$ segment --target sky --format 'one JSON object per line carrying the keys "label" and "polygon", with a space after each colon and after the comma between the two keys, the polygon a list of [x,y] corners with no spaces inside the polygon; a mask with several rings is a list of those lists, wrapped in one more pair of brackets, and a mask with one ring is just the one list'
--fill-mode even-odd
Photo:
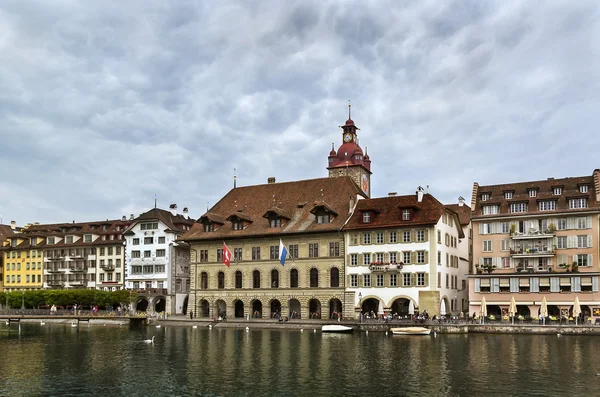
{"label": "sky", "polygon": [[239,186],[265,183],[272,175],[280,182],[325,177],[329,150],[342,144],[341,128],[348,116],[348,99],[352,104],[352,117],[360,129],[358,137],[372,159],[372,198],[395,192],[412,195],[420,184],[443,203],[456,203],[461,195],[470,203],[473,181],[484,185],[592,174],[600,165],[597,154],[600,138],[600,2],[581,1],[352,1],[153,1],[5,0],[0,3],[0,213],[3,223],[92,221],[139,214],[154,206],[155,194],[160,208],[175,203],[197,219],[232,188],[235,167]]}

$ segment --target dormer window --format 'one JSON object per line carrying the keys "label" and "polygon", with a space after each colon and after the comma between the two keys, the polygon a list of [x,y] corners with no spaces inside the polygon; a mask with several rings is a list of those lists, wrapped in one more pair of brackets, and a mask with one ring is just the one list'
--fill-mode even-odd
{"label": "dormer window", "polygon": [[531,189],[533,190],[530,190],[528,191],[529,195],[529,197],[536,197],[537,195],[537,190]]}
{"label": "dormer window", "polygon": [[494,215],[499,213],[499,206],[497,205],[486,205],[482,207],[483,216],[484,215]]}
{"label": "dormer window", "polygon": [[51,245],[55,244],[55,237],[48,237],[47,239],[47,243]]}
{"label": "dormer window", "polygon": [[410,209],[406,209],[402,210],[402,220],[406,221],[410,220],[410,217],[411,213]]}
{"label": "dormer window", "polygon": [[214,230],[214,225],[211,223],[205,223],[204,226],[204,231],[207,232],[213,232]]}
{"label": "dormer window", "polygon": [[18,243],[18,240],[16,239],[12,239],[11,244],[12,247],[16,247]]}
{"label": "dormer window", "polygon": [[317,215],[317,223],[320,224],[326,224],[330,223],[330,214],[326,213],[321,214]]}
{"label": "dormer window", "polygon": [[31,238],[30,240],[30,244],[33,246],[35,246],[37,243],[37,238],[33,237],[35,238]]}
{"label": "dormer window", "polygon": [[65,241],[66,244],[72,244],[73,242],[73,236],[66,236]]}
{"label": "dormer window", "polygon": [[490,199],[490,194],[488,193],[483,193],[481,196],[481,200],[484,201],[486,201]]}
{"label": "dormer window", "polygon": [[91,242],[92,242],[92,236],[91,234],[88,234],[84,235],[84,242],[88,243]]}
{"label": "dormer window", "polygon": [[234,220],[232,223],[233,230],[243,230],[244,226],[244,224],[242,220],[238,219],[239,220]]}
{"label": "dormer window", "polygon": [[269,218],[269,222],[270,228],[277,228],[281,227],[281,217],[275,217],[270,219]]}
{"label": "dormer window", "polygon": [[579,192],[582,193],[588,193],[588,189],[589,189],[588,185],[583,185],[579,186]]}
{"label": "dormer window", "polygon": [[513,192],[505,192],[504,195],[505,199],[512,199],[513,197]]}
{"label": "dormer window", "polygon": [[314,207],[309,211],[315,216],[317,224],[329,224],[334,218],[338,214],[334,210],[325,203],[321,201],[320,203],[316,203]]}
{"label": "dormer window", "polygon": [[370,223],[371,219],[371,215],[370,212],[364,212],[362,215],[363,219],[363,223]]}
{"label": "dormer window", "polygon": [[562,193],[562,187],[554,187],[553,190],[553,195],[561,195]]}
{"label": "dormer window", "polygon": [[587,208],[587,199],[585,198],[579,198],[575,199],[570,199],[569,202],[569,207],[570,209]]}

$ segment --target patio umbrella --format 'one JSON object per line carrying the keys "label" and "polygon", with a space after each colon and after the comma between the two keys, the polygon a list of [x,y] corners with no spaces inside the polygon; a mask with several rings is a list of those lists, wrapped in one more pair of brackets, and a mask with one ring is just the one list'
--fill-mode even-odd
{"label": "patio umbrella", "polygon": [[545,326],[545,320],[548,315],[548,310],[546,297],[544,296],[541,304],[540,311],[540,317],[541,315],[543,319],[543,323]]}
{"label": "patio umbrella", "polygon": [[576,295],[574,302],[572,313],[573,317],[575,318],[576,324],[576,326],[578,322],[578,318],[581,313],[581,309],[579,299]]}
{"label": "patio umbrella", "polygon": [[440,315],[445,316],[446,314],[446,306],[444,298],[443,300],[442,298],[440,310]]}
{"label": "patio umbrella", "polygon": [[510,305],[508,311],[509,316],[513,317],[512,318],[512,322],[514,325],[514,318],[516,314],[517,310],[516,303],[514,296],[511,296],[511,300]]}
{"label": "patio umbrella", "polygon": [[410,315],[414,315],[415,310],[414,306],[414,302],[411,300],[410,299],[408,310],[408,314]]}
{"label": "patio umbrella", "polygon": [[485,318],[487,315],[487,305],[485,297],[482,297],[481,302],[481,314],[483,323],[485,323]]}
{"label": "patio umbrella", "polygon": [[382,301],[380,300],[379,299],[378,314],[384,314],[383,305]]}

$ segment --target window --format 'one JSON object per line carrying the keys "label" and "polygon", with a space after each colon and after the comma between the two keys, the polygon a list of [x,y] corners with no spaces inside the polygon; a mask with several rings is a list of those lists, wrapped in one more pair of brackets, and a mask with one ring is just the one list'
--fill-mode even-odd
{"label": "window", "polygon": [[529,197],[536,197],[537,195],[537,191],[532,189],[533,190],[529,190]]}
{"label": "window", "polygon": [[449,283],[450,285],[449,279],[450,281],[449,276],[449,274],[446,274],[445,277],[445,286],[446,288],[450,288],[450,286]]}
{"label": "window", "polygon": [[442,243],[441,231],[439,230],[437,230],[437,243],[440,244]]}
{"label": "window", "polygon": [[410,231],[404,231],[403,234],[403,242],[410,242]]}
{"label": "window", "polygon": [[383,262],[384,258],[384,254],[382,253],[377,253],[376,252],[375,257],[376,262],[381,262],[379,263]]}
{"label": "window", "polygon": [[214,230],[214,225],[211,223],[205,223],[204,226],[204,231],[207,232],[213,232]]}
{"label": "window", "polygon": [[216,261],[218,262],[222,262],[223,254],[223,249],[219,248],[220,249],[216,249]]}
{"label": "window", "polygon": [[585,229],[588,227],[587,224],[587,218],[585,217],[579,217],[581,218],[577,218],[577,229]]}
{"label": "window", "polygon": [[99,276],[99,280],[100,282],[104,282],[104,275],[102,272]]}
{"label": "window", "polygon": [[567,219],[565,218],[559,218],[557,221],[557,229],[560,230],[566,230],[567,228]]}
{"label": "window", "polygon": [[156,251],[156,256],[159,257],[165,257],[166,251],[165,249],[159,249],[157,250]]}
{"label": "window", "polygon": [[336,288],[340,286],[339,274],[339,270],[337,267],[333,267],[330,271],[330,287],[332,288]]}
{"label": "window", "polygon": [[274,269],[271,272],[271,288],[279,288],[279,274],[278,270]]}
{"label": "window", "polygon": [[242,261],[243,251],[243,249],[241,248],[234,248],[234,261],[238,262],[241,261]]}
{"label": "window", "polygon": [[252,247],[252,260],[260,260],[260,247]]}
{"label": "window", "polygon": [[138,238],[133,238],[133,245],[139,245],[140,241],[140,239]]}
{"label": "window", "polygon": [[363,244],[371,244],[371,234],[369,233],[364,233],[363,236]]}
{"label": "window", "polygon": [[115,274],[116,276],[116,282],[120,282],[121,280],[121,273],[117,273]]}
{"label": "window", "polygon": [[137,251],[132,251],[132,258],[140,258],[140,252],[139,250]]}
{"label": "window", "polygon": [[279,246],[270,246],[270,259],[273,260],[278,260],[279,258]]}
{"label": "window", "polygon": [[99,253],[100,256],[105,256],[105,248],[100,248]]}
{"label": "window", "polygon": [[151,256],[151,252],[150,250],[146,250],[145,252],[144,250],[144,258],[150,258]]}
{"label": "window", "polygon": [[569,202],[569,208],[572,209],[583,208],[587,208],[587,199],[585,198],[579,198],[577,199],[570,199]]}
{"label": "window", "polygon": [[482,201],[486,201],[490,199],[490,195],[489,193],[485,193],[481,195],[481,199]]}
{"label": "window", "polygon": [[298,286],[298,270],[296,269],[292,269],[290,273],[290,287],[293,288],[297,288]]}
{"label": "window", "polygon": [[411,213],[409,209],[404,209],[402,212],[402,220],[406,221],[410,220],[410,215]]}
{"label": "window", "polygon": [[509,251],[510,249],[510,240],[501,240],[501,251]]}
{"label": "window", "polygon": [[363,283],[364,287],[371,287],[371,275],[369,274],[364,274],[363,277]]}
{"label": "window", "polygon": [[208,262],[208,250],[199,250],[200,260],[200,262]]}
{"label": "window", "polygon": [[237,219],[238,220],[234,220],[232,223],[233,230],[243,230],[244,224],[245,223],[241,220]]}
{"label": "window", "polygon": [[483,243],[483,252],[492,252],[492,241],[490,240],[484,240]]}
{"label": "window", "polygon": [[362,215],[363,224],[364,223],[370,223],[371,215],[370,217],[370,212],[364,212]]}
{"label": "window", "polygon": [[160,244],[164,244],[165,242],[165,238],[163,235],[162,237],[158,237],[158,243]]}
{"label": "window", "polygon": [[423,230],[418,230],[417,233],[417,240],[418,242],[422,242],[425,241],[425,231]]}
{"label": "window", "polygon": [[225,287],[225,273],[221,272],[220,271],[217,275],[217,288],[220,289],[224,289]]}
{"label": "window", "polygon": [[512,199],[513,197],[513,192],[506,192],[504,193],[505,199]]}
{"label": "window", "polygon": [[425,252],[423,251],[418,251],[417,254],[417,263],[425,263]]}
{"label": "window", "polygon": [[410,286],[411,284],[411,274],[409,273],[403,273],[403,286]]}
{"label": "window", "polygon": [[579,267],[583,267],[591,265],[590,261],[589,263],[588,260],[588,255],[586,254],[580,254],[578,255],[577,256],[577,263]]}
{"label": "window", "polygon": [[288,245],[287,250],[288,248],[288,256],[293,259],[295,259],[299,258],[298,247],[298,245],[296,244],[290,244],[292,245]]}
{"label": "window", "polygon": [[408,264],[412,263],[411,262],[411,252],[409,251],[405,251],[407,252],[403,252],[403,263]]}
{"label": "window", "polygon": [[309,257],[318,257],[319,255],[319,244],[317,243],[309,243]]}
{"label": "window", "polygon": [[47,240],[48,244],[52,245],[55,244],[55,237],[48,237]]}
{"label": "window", "polygon": [[588,193],[588,185],[583,185],[579,186],[579,192],[582,193]]}
{"label": "window", "polygon": [[253,273],[253,288],[257,289],[260,288],[260,271],[258,270],[254,270]]}
{"label": "window", "polygon": [[448,233],[446,233],[445,236],[445,244],[446,246],[450,246],[450,237]]}
{"label": "window", "polygon": [[317,223],[320,224],[325,224],[330,223],[330,214],[326,213],[328,214],[322,213],[324,214],[318,214],[317,217]]}
{"label": "window", "polygon": [[144,240],[144,244],[153,244],[153,237],[145,237]]}
{"label": "window", "polygon": [[235,288],[238,289],[242,288],[243,284],[242,279],[243,281],[242,272],[238,270],[235,274]]}
{"label": "window", "polygon": [[270,219],[270,227],[272,228],[276,228],[281,227],[281,218],[279,217],[274,218]]}
{"label": "window", "polygon": [[358,287],[358,275],[356,274],[352,274],[350,277],[351,287]]}
{"label": "window", "polygon": [[65,243],[68,244],[72,244],[73,242],[73,236],[66,236]]}
{"label": "window", "polygon": [[539,209],[539,211],[547,211],[556,210],[556,201],[542,201],[538,203]]}
{"label": "window", "polygon": [[310,271],[310,286],[311,288],[315,288],[318,287],[318,283],[319,279],[318,275],[318,271],[316,268],[312,268]]}
{"label": "window", "polygon": [[390,286],[393,287],[397,287],[397,275],[395,274],[390,274]]}
{"label": "window", "polygon": [[417,273],[417,286],[425,286],[425,273]]}
{"label": "window", "polygon": [[502,268],[510,268],[511,266],[510,257],[502,257],[501,260],[501,264]]}
{"label": "window", "polygon": [[146,274],[152,274],[154,273],[154,269],[153,265],[143,265],[143,273]]}
{"label": "window", "polygon": [[363,255],[363,265],[370,265],[371,261],[371,257],[370,253],[366,253],[364,254]]}
{"label": "window", "polygon": [[437,264],[440,265],[442,264],[442,253],[441,251],[437,251]]}
{"label": "window", "polygon": [[376,243],[379,244],[383,244],[384,242],[384,233],[382,232],[377,232],[376,235]]}
{"label": "window", "polygon": [[389,242],[392,243],[396,243],[397,241],[397,234],[394,230],[392,233],[391,231],[389,237],[390,235]]}
{"label": "window", "polygon": [[389,255],[389,259],[390,263],[396,263],[397,261],[397,253],[395,252],[390,252]]}
{"label": "window", "polygon": [[164,273],[165,271],[165,265],[155,265],[155,273]]}
{"label": "window", "polygon": [[560,187],[554,187],[553,190],[553,195],[561,195],[562,193],[562,188]]}
{"label": "window", "polygon": [[358,265],[358,255],[356,254],[351,254],[350,257],[350,264],[354,266]]}
{"label": "window", "polygon": [[588,248],[588,236],[586,235],[579,235],[581,236],[577,236],[577,248]]}
{"label": "window", "polygon": [[377,274],[376,277],[376,286],[379,287],[383,287],[384,285],[384,278],[383,274]]}
{"label": "window", "polygon": [[510,212],[513,213],[517,213],[526,212],[527,210],[527,203],[511,203],[510,206]]}
{"label": "window", "polygon": [[329,245],[329,256],[331,257],[338,256],[340,255],[340,251],[339,242],[330,242]]}
{"label": "window", "polygon": [[142,266],[140,265],[134,265],[130,268],[132,268],[132,274],[141,274],[142,272]]}
{"label": "window", "polygon": [[140,224],[140,230],[153,230],[158,229],[158,223],[154,222],[156,223],[146,223]]}
{"label": "window", "polygon": [[498,214],[499,206],[497,205],[486,205],[482,207],[483,215],[491,215]]}
{"label": "window", "polygon": [[557,239],[557,248],[560,249],[566,249],[567,247],[567,236],[558,236]]}
{"label": "window", "polygon": [[84,242],[92,242],[92,236],[91,234],[88,234],[84,235]]}

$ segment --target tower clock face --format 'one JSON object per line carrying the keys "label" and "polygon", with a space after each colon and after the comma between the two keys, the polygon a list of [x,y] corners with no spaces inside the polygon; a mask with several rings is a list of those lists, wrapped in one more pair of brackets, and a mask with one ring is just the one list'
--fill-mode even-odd
{"label": "tower clock face", "polygon": [[352,139],[352,134],[350,133],[346,133],[344,136],[344,142],[350,142]]}
{"label": "tower clock face", "polygon": [[369,183],[368,178],[366,174],[362,174],[361,179],[361,187],[362,191],[366,194],[368,194],[369,190]]}

